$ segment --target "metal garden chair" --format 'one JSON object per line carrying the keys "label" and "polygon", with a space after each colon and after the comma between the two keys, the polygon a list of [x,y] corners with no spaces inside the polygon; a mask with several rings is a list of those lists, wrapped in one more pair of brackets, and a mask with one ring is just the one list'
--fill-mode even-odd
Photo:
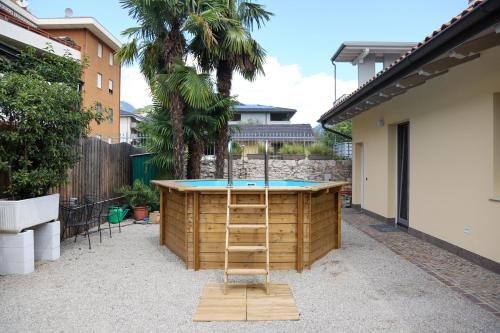
{"label": "metal garden chair", "polygon": [[75,232],[75,243],[77,238],[80,227],[84,228],[88,239],[89,245],[89,249],[91,249],[90,233],[89,232],[90,226],[92,223],[91,213],[93,209],[94,204],[75,205],[71,202],[62,202],[60,205],[62,216],[64,223],[64,227],[63,236],[69,229],[73,228]]}

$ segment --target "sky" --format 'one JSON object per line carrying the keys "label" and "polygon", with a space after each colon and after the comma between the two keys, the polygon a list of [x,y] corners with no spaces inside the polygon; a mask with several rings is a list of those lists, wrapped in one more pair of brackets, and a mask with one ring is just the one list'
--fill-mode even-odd
{"label": "sky", "polygon": [[[360,0],[356,1],[336,0],[260,0],[259,2],[275,14],[265,27],[253,32],[253,36],[267,51],[265,69],[266,75],[252,82],[245,81],[241,76],[236,75],[233,82],[232,94],[237,96],[241,103],[270,105],[297,109],[297,113],[291,121],[295,123],[314,123],[334,102],[334,82],[333,69],[330,58],[343,41],[371,41],[418,42],[461,11],[467,6],[467,0],[376,0]],[[29,8],[36,17],[63,17],[65,8],[72,8],[75,16],[93,16],[115,36],[123,42],[127,41],[120,35],[124,29],[136,25],[117,0],[29,0]],[[122,67],[121,99],[130,103],[137,108],[150,104],[151,100],[147,85],[136,66]],[[357,85],[357,75],[356,68],[349,64],[338,64],[337,69],[337,96],[353,91]]]}

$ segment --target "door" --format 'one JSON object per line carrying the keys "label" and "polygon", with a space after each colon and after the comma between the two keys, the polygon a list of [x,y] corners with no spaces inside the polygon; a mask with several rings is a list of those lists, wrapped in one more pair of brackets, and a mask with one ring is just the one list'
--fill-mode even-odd
{"label": "door", "polygon": [[409,123],[403,123],[398,125],[397,132],[397,188],[398,192],[397,199],[397,217],[396,221],[400,225],[407,227],[409,226]]}

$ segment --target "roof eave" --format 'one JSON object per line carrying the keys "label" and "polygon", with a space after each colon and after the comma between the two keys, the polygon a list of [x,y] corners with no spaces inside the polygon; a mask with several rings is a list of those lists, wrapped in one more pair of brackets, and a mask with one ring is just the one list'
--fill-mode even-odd
{"label": "roof eave", "polygon": [[376,91],[385,88],[395,81],[417,69],[441,54],[457,46],[462,42],[496,23],[500,20],[500,1],[493,1],[489,0],[479,4],[477,8],[452,25],[442,31],[426,43],[382,74],[374,78],[353,95],[348,98],[322,115],[318,121],[323,124],[328,123],[333,117],[337,116],[353,106],[361,102]]}

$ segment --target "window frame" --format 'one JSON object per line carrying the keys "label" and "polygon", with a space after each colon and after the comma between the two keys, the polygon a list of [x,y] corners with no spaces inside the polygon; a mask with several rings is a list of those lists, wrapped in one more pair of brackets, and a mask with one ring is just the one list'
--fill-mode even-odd
{"label": "window frame", "polygon": [[103,77],[102,73],[99,73],[98,71],[97,76],[97,80],[96,85],[98,89],[102,89],[102,85]]}
{"label": "window frame", "polygon": [[97,49],[97,54],[98,58],[103,58],[104,48],[102,43],[98,42]]}
{"label": "window frame", "polygon": [[112,79],[108,79],[108,90],[109,94],[113,94],[113,81]]}
{"label": "window frame", "polygon": [[109,123],[113,123],[113,118],[114,118],[113,114],[114,112],[113,108],[109,107],[107,111],[108,111],[108,119]]}
{"label": "window frame", "polygon": [[110,66],[114,66],[114,55],[112,51],[111,53],[110,51],[109,56],[108,62]]}

